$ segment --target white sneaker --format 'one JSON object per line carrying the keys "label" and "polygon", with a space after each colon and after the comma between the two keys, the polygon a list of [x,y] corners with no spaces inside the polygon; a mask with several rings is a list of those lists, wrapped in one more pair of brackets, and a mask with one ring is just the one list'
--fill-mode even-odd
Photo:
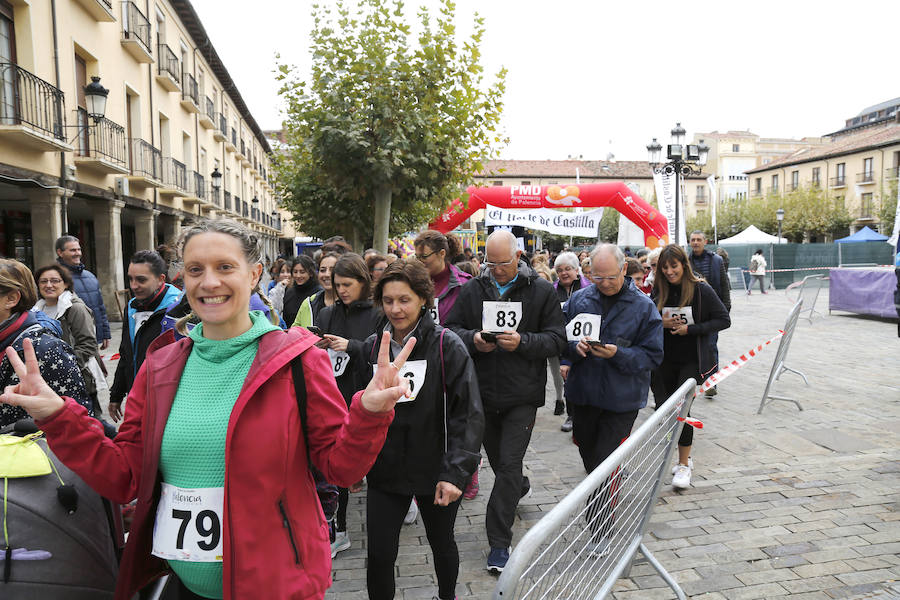
{"label": "white sneaker", "polygon": [[[688,467],[692,472],[693,468],[693,462],[692,457],[688,457]],[[672,468],[672,475],[676,475],[675,474],[679,465],[679,463],[676,463]]]}
{"label": "white sneaker", "polygon": [[331,543],[331,557],[334,558],[339,552],[350,549],[351,545],[351,541],[346,531],[337,531],[335,534],[335,541]]}
{"label": "white sneaker", "polygon": [[611,550],[611,540],[606,536],[601,536],[598,542],[592,543],[588,545],[590,552],[590,556],[596,558],[602,558],[609,554]]}
{"label": "white sneaker", "polygon": [[404,518],[404,524],[409,525],[415,523],[417,519],[419,512],[415,499],[413,499],[406,515]]}
{"label": "white sneaker", "polygon": [[679,465],[676,466],[676,471],[673,477],[672,484],[673,488],[680,489],[686,489],[690,487],[692,470],[691,466]]}

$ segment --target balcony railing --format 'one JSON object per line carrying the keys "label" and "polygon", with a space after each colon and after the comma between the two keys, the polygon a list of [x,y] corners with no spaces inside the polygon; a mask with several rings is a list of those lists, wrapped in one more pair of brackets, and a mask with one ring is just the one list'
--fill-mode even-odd
{"label": "balcony railing", "polygon": [[813,178],[810,182],[810,186],[815,189],[816,189],[820,188],[821,184],[820,179],[816,178]]}
{"label": "balcony railing", "polygon": [[237,131],[233,128],[231,128],[231,144],[237,148],[238,144]]}
{"label": "balcony railing", "polygon": [[227,133],[227,121],[225,117],[222,113],[218,113],[218,117],[216,121],[218,131],[222,132],[223,135]]}
{"label": "balcony railing", "polygon": [[859,219],[874,219],[874,211],[871,203],[863,203],[860,209],[859,215]]}
{"label": "balcony railing", "polygon": [[766,195],[775,195],[780,194],[780,190],[779,186],[771,186],[766,188]]}
{"label": "balcony railing", "polygon": [[227,210],[231,210],[232,208],[232,197],[230,192],[228,191],[224,191],[224,209]]}
{"label": "balcony railing", "polygon": [[65,143],[64,93],[51,84],[13,63],[0,63],[0,125],[26,125],[30,128],[53,137]]}
{"label": "balcony railing", "polygon": [[860,173],[857,174],[857,183],[865,184],[866,183],[874,183],[875,179],[874,176],[874,172],[869,171]]}
{"label": "balcony railing", "polygon": [[838,176],[830,178],[830,187],[834,188],[837,187],[846,187],[846,180],[844,176]]}
{"label": "balcony railing", "polygon": [[176,83],[181,83],[181,78],[180,61],[172,50],[165,43],[158,43],[158,71],[160,75],[167,75],[173,79]]}
{"label": "balcony railing", "polygon": [[799,187],[799,183],[797,182],[790,182],[787,186],[787,191],[791,191],[789,192],[796,191]]}
{"label": "balcony railing", "polygon": [[246,151],[245,143],[243,139],[241,139],[239,143],[240,151],[241,155],[245,156],[246,157],[247,156]]}
{"label": "balcony railing", "polygon": [[182,99],[190,99],[196,106],[200,107],[198,85],[196,80],[192,74],[186,71],[182,71]]}
{"label": "balcony railing", "polygon": [[196,171],[191,171],[191,192],[194,196],[202,199],[206,199],[206,187],[204,175]]}
{"label": "balcony railing", "polygon": [[186,166],[179,161],[171,157],[166,157],[163,161],[163,176],[162,180],[164,185],[169,188],[187,192],[188,191],[187,182],[187,173]]}
{"label": "balcony railing", "polygon": [[122,3],[123,21],[123,39],[140,42],[148,54],[151,52],[151,23],[134,2],[127,1]]}
{"label": "balcony railing", "polygon": [[208,96],[204,96],[205,113],[210,120],[214,123],[216,121],[214,108],[214,104]]}
{"label": "balcony railing", "polygon": [[710,197],[705,194],[697,194],[695,202],[698,204],[704,204],[708,202],[709,198]]}
{"label": "balcony railing", "polygon": [[128,154],[125,128],[106,118],[100,119],[97,123],[89,124],[90,117],[85,109],[78,108],[78,125],[88,125],[79,136],[76,151],[78,156],[87,157],[104,160],[121,167],[126,168]]}
{"label": "balcony railing", "polygon": [[891,179],[897,179],[900,174],[900,165],[889,167],[889,168],[885,169],[886,178]]}
{"label": "balcony railing", "polygon": [[160,150],[143,140],[138,138],[131,138],[129,142],[131,174],[135,176],[148,178],[156,180],[160,180],[162,176],[162,156]]}

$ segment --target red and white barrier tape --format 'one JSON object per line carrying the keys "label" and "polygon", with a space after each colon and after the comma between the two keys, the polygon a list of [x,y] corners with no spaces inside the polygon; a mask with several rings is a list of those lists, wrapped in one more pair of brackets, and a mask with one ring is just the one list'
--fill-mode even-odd
{"label": "red and white barrier tape", "polygon": [[[776,272],[795,272],[799,271],[822,270],[827,270],[844,268],[848,268],[850,267],[828,266],[824,266],[822,267],[808,267],[800,268],[778,269],[766,269],[766,274]],[[892,265],[872,265],[872,268],[879,267],[888,267]],[[742,267],[742,272],[751,273],[748,269]]]}
{"label": "red and white barrier tape", "polygon": [[709,377],[702,385],[697,388],[697,395],[702,393],[721,382],[739,370],[759,354],[764,348],[777,340],[784,335],[784,330],[779,330],[777,335],[751,349],[734,360]]}

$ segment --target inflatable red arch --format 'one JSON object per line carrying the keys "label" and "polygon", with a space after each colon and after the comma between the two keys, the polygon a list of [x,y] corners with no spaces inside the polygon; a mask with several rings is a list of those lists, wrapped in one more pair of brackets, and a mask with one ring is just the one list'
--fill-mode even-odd
{"label": "inflatable red arch", "polygon": [[476,211],[487,206],[520,209],[576,207],[600,207],[611,206],[636,224],[644,231],[645,245],[651,249],[668,244],[668,226],[666,218],[622,182],[539,186],[534,185],[482,187],[471,186],[466,190],[470,197],[467,206],[459,199],[455,200],[446,211],[430,224],[429,228],[446,233],[454,229]]}

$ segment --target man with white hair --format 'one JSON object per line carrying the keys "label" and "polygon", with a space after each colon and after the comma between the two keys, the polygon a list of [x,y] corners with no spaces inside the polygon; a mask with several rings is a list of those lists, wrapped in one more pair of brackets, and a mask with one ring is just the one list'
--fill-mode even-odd
{"label": "man with white hair", "polygon": [[650,298],[636,288],[631,278],[626,277],[625,257],[620,249],[612,244],[600,244],[592,251],[589,278],[594,284],[576,292],[563,308],[567,322],[576,321],[581,327],[572,327],[564,362],[571,365],[566,384],[566,395],[572,409],[573,435],[586,470],[589,474],[628,437],[639,410],[647,404],[651,370],[659,366],[663,358],[663,330],[661,316]]}
{"label": "man with white hair", "polygon": [[563,315],[553,286],[539,276],[526,261],[521,260],[515,237],[509,231],[497,230],[486,240],[485,272],[464,285],[445,324],[461,337],[473,357],[484,407],[485,421],[484,444],[495,479],[486,514],[486,527],[490,550],[486,566],[489,571],[502,572],[508,559],[516,508],[520,499],[530,492],[530,482],[522,473],[524,455],[529,443],[537,411],[545,402],[546,362],[548,358],[561,354],[565,348],[565,328]]}

